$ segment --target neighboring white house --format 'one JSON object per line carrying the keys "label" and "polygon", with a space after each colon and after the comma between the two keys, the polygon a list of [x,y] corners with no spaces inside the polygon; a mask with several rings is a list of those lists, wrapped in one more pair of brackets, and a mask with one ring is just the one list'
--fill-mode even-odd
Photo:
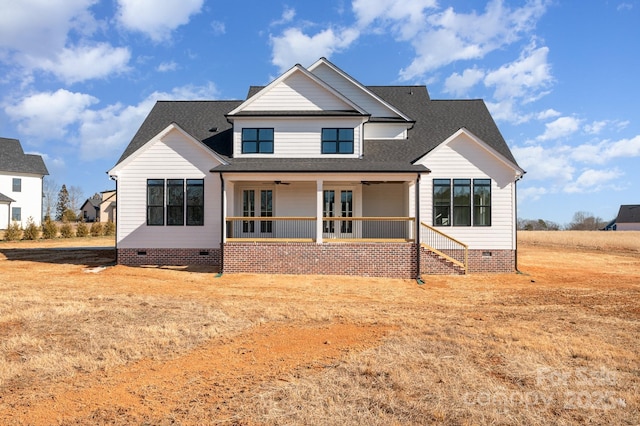
{"label": "neighboring white house", "polygon": [[245,101],[158,101],[109,174],[117,181],[118,197],[116,240],[119,264],[215,264],[224,272],[297,273],[414,277],[429,273],[510,272],[516,268],[516,183],[523,174],[482,100],[431,100],[425,86],[364,86],[323,57],[308,68],[296,65],[265,87],[251,87]]}
{"label": "neighboring white house", "polygon": [[19,140],[14,139],[0,138],[0,229],[5,229],[13,222],[18,222],[23,228],[31,217],[36,225],[40,225],[42,220],[43,186],[43,177],[49,173],[40,155],[25,154]]}

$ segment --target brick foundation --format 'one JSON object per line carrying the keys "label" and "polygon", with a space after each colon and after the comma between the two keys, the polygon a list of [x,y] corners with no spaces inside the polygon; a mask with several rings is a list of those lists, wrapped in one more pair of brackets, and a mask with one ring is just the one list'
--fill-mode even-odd
{"label": "brick foundation", "polygon": [[119,264],[134,266],[145,265],[199,265],[220,266],[221,260],[221,253],[219,248],[184,249],[170,248],[156,248],[122,249],[117,250],[117,259]]}
{"label": "brick foundation", "polygon": [[272,274],[303,274],[369,276],[403,278],[415,278],[416,256],[415,245],[411,243],[331,243],[327,244],[305,243],[248,243],[235,242],[224,244],[224,273],[246,272]]}
{"label": "brick foundation", "polygon": [[[305,243],[272,243],[234,242],[224,244],[224,272],[229,273],[247,272],[252,273],[283,274],[342,275],[405,278],[416,278],[416,252],[414,243],[329,243],[325,244]],[[219,248],[197,249],[149,249],[118,249],[118,263],[131,266],[148,265],[198,265],[221,266],[221,252]],[[469,264],[468,273],[509,273],[515,271],[515,250],[469,250],[468,256]],[[422,248],[420,257],[422,274],[428,275],[464,273],[460,268]]]}

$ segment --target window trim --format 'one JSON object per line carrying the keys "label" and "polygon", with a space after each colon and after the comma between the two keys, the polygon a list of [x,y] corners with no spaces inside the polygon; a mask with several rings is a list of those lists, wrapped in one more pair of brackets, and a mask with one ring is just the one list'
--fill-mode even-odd
{"label": "window trim", "polygon": [[[146,188],[146,194],[147,198],[146,203],[146,222],[147,226],[164,226],[165,222],[165,179],[147,179]],[[150,190],[152,187],[161,188],[162,192],[162,204],[150,204]],[[162,219],[161,223],[152,223],[150,213],[152,208],[156,209],[161,208],[162,210]],[[161,184],[158,182],[162,182]]]}
{"label": "window trim", "polygon": [[12,180],[12,192],[22,192],[22,180],[23,179],[14,177]]}
{"label": "window trim", "polygon": [[[479,178],[473,180],[473,226],[486,227],[490,227],[492,224],[492,198],[491,179]],[[488,188],[488,204],[476,204],[476,188]],[[488,213],[484,215],[476,214],[477,210],[475,209],[487,209]],[[486,217],[488,223],[478,223],[478,218],[482,217]]]}
{"label": "window trim", "polygon": [[[259,128],[248,127],[241,129],[241,154],[273,154],[274,152],[275,140],[275,133],[274,128],[267,128],[269,127]],[[245,147],[246,143],[256,143],[256,151],[248,151]],[[245,136],[245,132],[249,131],[256,131],[256,135],[255,139],[249,139]],[[271,133],[271,139],[262,139],[260,134],[267,131]],[[266,147],[263,151],[262,145],[266,145],[270,143],[271,147],[269,151]]]}
{"label": "window trim", "polygon": [[22,222],[22,207],[12,207],[11,210],[11,222]]}
{"label": "window trim", "polygon": [[[166,218],[167,226],[184,226],[185,222],[185,194],[184,179],[166,179]],[[173,199],[176,194],[172,194],[172,190],[179,191],[179,195],[175,200]],[[172,213],[179,211],[179,214]],[[174,203],[173,201],[179,201]]]}
{"label": "window trim", "polygon": [[[434,227],[492,227],[492,178],[434,178],[432,181],[432,223]],[[469,204],[456,204],[456,188],[469,188]],[[439,205],[436,196],[436,189],[448,187],[449,195],[448,199],[445,204]],[[488,189],[488,196],[485,204],[478,204],[476,201],[476,189],[484,188]],[[460,211],[460,209],[468,210],[469,224],[464,223],[462,224],[456,223],[456,211]],[[438,222],[438,218],[437,211],[442,208],[446,208],[448,216],[447,223]],[[479,209],[486,209],[487,213],[484,215],[479,215]],[[477,222],[481,216],[485,218],[487,223]]]}
{"label": "window trim", "polygon": [[[472,222],[472,200],[471,179],[461,178],[453,179],[452,194],[452,226],[463,227],[471,226]],[[458,200],[462,197],[456,194],[461,190],[466,190],[466,197],[467,203],[462,205]],[[461,223],[459,216],[461,212],[466,212],[465,218],[468,218],[468,222]]]}
{"label": "window trim", "polygon": [[[349,155],[355,153],[355,132],[354,128],[347,127],[345,128],[321,128],[321,154],[330,155]],[[350,143],[350,151],[341,152],[341,143]],[[335,138],[325,138],[325,133],[328,133],[330,131],[335,131],[336,133]],[[341,133],[346,131],[350,132],[350,139],[342,139]],[[327,149],[327,145],[331,144],[331,143],[335,144],[335,151],[331,151]]]}
{"label": "window trim", "polygon": [[[185,212],[186,216],[185,218],[186,226],[204,226],[205,222],[205,196],[204,179],[186,179],[185,185],[185,194],[186,202],[185,200],[186,207]],[[201,202],[198,204],[191,204],[190,202],[191,200],[189,196],[189,189],[196,187],[201,187],[202,194],[201,195]],[[200,216],[201,220],[196,222],[192,213],[196,208],[200,208],[201,210]]]}

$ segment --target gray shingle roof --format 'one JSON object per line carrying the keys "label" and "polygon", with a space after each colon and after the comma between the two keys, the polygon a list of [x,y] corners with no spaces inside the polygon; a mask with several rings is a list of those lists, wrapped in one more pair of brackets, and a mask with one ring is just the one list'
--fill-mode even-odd
{"label": "gray shingle roof", "polygon": [[41,175],[47,175],[49,174],[41,155],[25,154],[19,140],[7,138],[0,138],[0,171],[5,172],[34,174]]}
{"label": "gray shingle roof", "polygon": [[9,203],[14,202],[16,201],[7,196],[1,193],[0,194],[0,203]]}
{"label": "gray shingle roof", "polygon": [[[313,159],[277,158],[232,158],[232,126],[224,116],[244,101],[161,101],[156,104],[118,161],[122,161],[173,122],[227,160],[229,164],[217,167],[215,171],[259,172],[273,171],[312,172],[415,172],[428,170],[422,166],[417,166],[412,163],[436,147],[461,128],[465,128],[481,139],[515,165],[516,161],[482,100],[431,100],[425,86],[368,86],[368,89],[415,121],[407,140],[364,140],[364,156],[360,159],[333,159],[317,158]],[[249,88],[248,98],[260,90],[261,86],[253,86]]]}
{"label": "gray shingle roof", "polygon": [[640,223],[640,205],[621,205],[617,216],[616,223]]}

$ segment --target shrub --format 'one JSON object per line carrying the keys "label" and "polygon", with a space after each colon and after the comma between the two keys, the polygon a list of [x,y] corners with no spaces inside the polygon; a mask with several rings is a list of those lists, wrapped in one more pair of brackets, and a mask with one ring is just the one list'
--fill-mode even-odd
{"label": "shrub", "polygon": [[114,222],[110,221],[107,221],[104,227],[104,235],[107,236],[114,236],[115,234],[116,228]]}
{"label": "shrub", "polygon": [[20,225],[16,222],[15,221],[10,224],[5,232],[4,237],[5,241],[14,241],[19,240],[22,234],[22,231]]}
{"label": "shrub", "polygon": [[91,236],[95,237],[102,236],[103,234],[103,226],[101,222],[93,222],[91,226],[90,231]]}
{"label": "shrub", "polygon": [[62,222],[67,221],[76,221],[77,219],[77,217],[75,213],[72,209],[69,208],[65,210],[61,217]]}
{"label": "shrub", "polygon": [[76,229],[76,236],[79,237],[87,237],[89,234],[89,230],[86,223],[84,222],[79,222]]}
{"label": "shrub", "polygon": [[42,226],[42,238],[47,239],[52,239],[57,237],[58,232],[58,228],[55,222],[50,219],[52,218],[48,217],[47,218]]}
{"label": "shrub", "polygon": [[62,226],[60,228],[60,233],[62,238],[71,238],[75,236],[75,234],[74,230],[72,226],[69,222],[63,222]]}
{"label": "shrub", "polygon": [[35,223],[32,217],[29,217],[25,228],[23,231],[23,239],[26,240],[35,240],[39,238],[40,231],[38,226]]}

